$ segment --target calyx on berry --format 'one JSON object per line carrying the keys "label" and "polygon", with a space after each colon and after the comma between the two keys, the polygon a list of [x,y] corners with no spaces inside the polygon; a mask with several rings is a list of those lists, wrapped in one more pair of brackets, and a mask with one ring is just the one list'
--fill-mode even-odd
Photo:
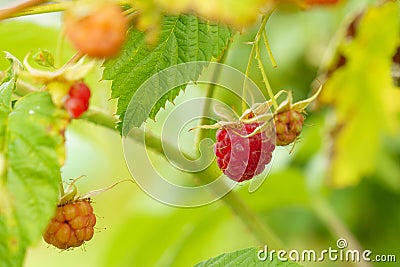
{"label": "calyx on berry", "polygon": [[23,62],[25,70],[21,71],[22,76],[30,79],[37,83],[44,84],[43,90],[48,91],[51,95],[53,102],[57,107],[62,108],[64,107],[68,112],[71,118],[78,118],[89,108],[89,99],[91,95],[89,87],[82,81],[95,64],[94,60],[85,61],[85,57],[77,54],[61,67],[57,69],[54,65],[53,58],[50,52],[40,50],[34,55],[34,60],[42,66],[47,68],[35,68],[29,64],[30,53],[28,53]]}
{"label": "calyx on berry", "polygon": [[73,83],[77,81],[82,80],[92,69],[95,65],[96,61],[92,59],[88,61],[85,56],[81,57],[76,63],[72,59],[59,68],[49,68],[45,70],[33,67],[29,64],[30,52],[24,57],[23,65],[25,70],[22,74],[23,76],[32,78],[37,82],[47,84],[51,82],[56,81],[67,83]]}

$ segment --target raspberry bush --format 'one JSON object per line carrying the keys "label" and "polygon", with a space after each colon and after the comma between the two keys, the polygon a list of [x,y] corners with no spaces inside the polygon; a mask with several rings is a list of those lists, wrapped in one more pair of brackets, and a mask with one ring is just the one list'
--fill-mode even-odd
{"label": "raspberry bush", "polygon": [[[5,52],[0,67],[0,267],[85,265],[126,266],[249,266],[260,264],[271,267],[283,264],[298,267],[297,259],[289,258],[287,262],[275,255],[263,262],[258,258],[261,246],[270,250],[298,248],[300,230],[311,234],[301,237],[301,243],[309,249],[335,243],[338,238],[347,239],[349,251],[385,251],[387,258],[398,251],[398,183],[399,133],[400,25],[399,2],[387,0],[261,0],[239,1],[140,0],[12,1],[0,2],[0,49]],[[131,187],[96,189],[119,177],[130,177],[146,194]],[[87,190],[88,194],[78,195],[75,175],[86,177],[80,185],[80,191]],[[147,189],[149,185],[166,199],[156,197]],[[167,205],[154,205],[149,196]],[[219,252],[237,251],[212,258]],[[360,266],[370,267],[373,260]],[[167,79],[162,79],[161,73],[168,73]],[[374,226],[374,233],[364,222]],[[164,179],[155,183],[156,175]],[[172,184],[180,190],[169,190]]]}

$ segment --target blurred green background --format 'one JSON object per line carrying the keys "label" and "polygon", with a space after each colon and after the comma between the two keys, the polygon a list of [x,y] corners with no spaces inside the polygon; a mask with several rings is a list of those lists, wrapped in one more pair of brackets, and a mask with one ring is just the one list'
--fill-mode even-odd
{"label": "blurred green background", "polygon": [[[270,227],[290,249],[314,249],[318,251],[336,246],[337,236],[331,228],[346,226],[365,249],[371,250],[376,254],[395,254],[400,262],[400,133],[385,139],[377,156],[379,161],[371,174],[362,178],[358,185],[341,189],[331,188],[327,168],[329,157],[329,131],[330,117],[327,108],[310,113],[300,139],[290,155],[290,148],[277,148],[271,172],[259,190],[252,194],[248,193],[246,184],[235,189],[245,203],[259,215],[262,221]],[[134,184],[126,183],[94,198],[94,205],[97,221],[95,237],[81,248],[61,252],[42,241],[28,251],[25,267],[67,266],[190,266],[221,253],[260,245],[243,223],[222,200],[200,208],[176,208],[161,204],[144,193]],[[267,26],[267,34],[279,68],[273,69],[265,52],[264,62],[273,88],[277,91],[283,89],[293,90],[295,99],[302,99],[309,95],[312,82],[316,77],[321,62],[336,31],[347,14],[373,1],[350,1],[346,4],[328,8],[316,8],[306,12],[292,8],[281,8],[274,13]],[[81,193],[107,186],[119,180],[130,177],[123,155],[121,139],[118,133],[77,119],[67,131],[67,161],[61,172],[64,180],[86,175],[78,184]],[[27,52],[40,48],[56,52],[61,24],[59,14],[32,16],[28,18],[8,20],[0,23],[0,50],[10,52],[21,60]],[[111,113],[115,111],[115,101],[110,99],[110,82],[100,81],[101,71],[100,67],[86,79],[94,92],[90,104]],[[251,41],[258,28],[254,27],[241,35],[236,35],[225,63],[244,71],[246,67],[250,48],[243,42]],[[177,104],[205,93],[203,87],[190,87],[175,100]],[[255,63],[249,76],[262,87],[262,80]],[[348,263],[300,263],[306,266],[352,266]],[[67,60],[74,52],[66,41],[63,46],[63,61]],[[168,104],[165,111],[159,112],[157,124],[161,122],[175,106]],[[374,266],[398,266],[399,263],[375,263]],[[6,60],[0,59],[0,65],[3,70],[7,65]],[[182,145],[192,148],[193,144],[188,142]]]}

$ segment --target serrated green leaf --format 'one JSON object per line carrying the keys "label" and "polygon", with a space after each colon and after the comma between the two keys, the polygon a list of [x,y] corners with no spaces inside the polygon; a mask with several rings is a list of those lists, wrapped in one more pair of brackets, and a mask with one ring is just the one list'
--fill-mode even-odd
{"label": "serrated green leaf", "polygon": [[396,131],[396,117],[400,95],[392,83],[390,72],[392,57],[397,47],[399,39],[399,12],[397,2],[388,2],[383,5],[372,8],[365,13],[358,27],[356,37],[349,43],[343,44],[341,51],[347,60],[346,64],[335,72],[325,85],[321,98],[325,102],[334,104],[337,121],[337,130],[334,134],[334,142],[331,164],[331,173],[334,185],[340,187],[354,185],[360,181],[361,177],[370,173],[374,170],[379,147],[384,134]]}
{"label": "serrated green leaf", "polygon": [[[65,123],[64,119],[58,113],[52,102],[50,95],[46,92],[31,93],[17,101],[13,110],[4,108],[2,102],[0,108],[3,130],[0,139],[4,145],[0,153],[2,172],[0,179],[0,256],[2,266],[21,266],[27,246],[37,242],[53,214],[58,197],[58,182],[60,178],[60,165],[62,161],[64,139],[62,133]],[[9,90],[0,90],[1,94],[9,95]],[[11,106],[11,99],[5,106]],[[12,84],[9,88],[16,85]]]}
{"label": "serrated green leaf", "polygon": [[[171,66],[181,63],[196,61],[210,61],[213,57],[218,58],[227,46],[232,34],[231,30],[226,26],[212,24],[193,15],[182,15],[178,16],[168,16],[164,18],[159,41],[155,46],[144,43],[144,34],[135,29],[131,29],[128,34],[128,40],[124,49],[120,57],[106,62],[103,78],[109,80],[113,80],[112,89],[112,98],[118,98],[118,107],[117,114],[120,115],[120,119],[123,120],[128,105],[132,97],[140,86],[149,78],[156,73]],[[173,101],[180,91],[186,87],[186,85],[181,85],[161,97],[157,103],[149,103],[151,110],[150,114],[142,114],[143,109],[139,108],[132,115],[140,118],[140,124],[148,118],[154,119],[158,111],[165,106],[167,101]],[[143,97],[139,102],[146,103],[145,97],[154,93],[149,91]],[[202,70],[198,69],[193,78],[196,79]]]}
{"label": "serrated green leaf", "polygon": [[269,256],[265,261],[258,259],[258,251],[261,249],[255,248],[249,248],[229,253],[225,253],[218,256],[214,258],[207,260],[195,265],[194,267],[225,267],[229,266],[258,267],[297,267],[302,266],[298,264],[286,261],[281,261],[276,258],[278,257],[273,257],[273,261],[269,261]]}

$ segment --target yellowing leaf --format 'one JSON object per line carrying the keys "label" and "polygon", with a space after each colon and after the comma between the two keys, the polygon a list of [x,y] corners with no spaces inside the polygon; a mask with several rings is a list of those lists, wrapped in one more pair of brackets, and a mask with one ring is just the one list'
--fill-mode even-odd
{"label": "yellowing leaf", "polygon": [[391,59],[399,42],[399,12],[397,3],[389,2],[381,6],[372,8],[366,12],[361,21],[355,38],[349,43],[343,45],[340,52],[346,57],[347,63],[335,72],[327,82],[321,96],[322,101],[334,105],[337,123],[337,130],[334,135],[334,143],[331,161],[331,172],[333,185],[339,187],[354,185],[360,181],[361,177],[372,172],[375,168],[376,156],[384,134],[396,130],[396,106],[400,101],[399,94],[395,92],[390,73],[391,65]]}

